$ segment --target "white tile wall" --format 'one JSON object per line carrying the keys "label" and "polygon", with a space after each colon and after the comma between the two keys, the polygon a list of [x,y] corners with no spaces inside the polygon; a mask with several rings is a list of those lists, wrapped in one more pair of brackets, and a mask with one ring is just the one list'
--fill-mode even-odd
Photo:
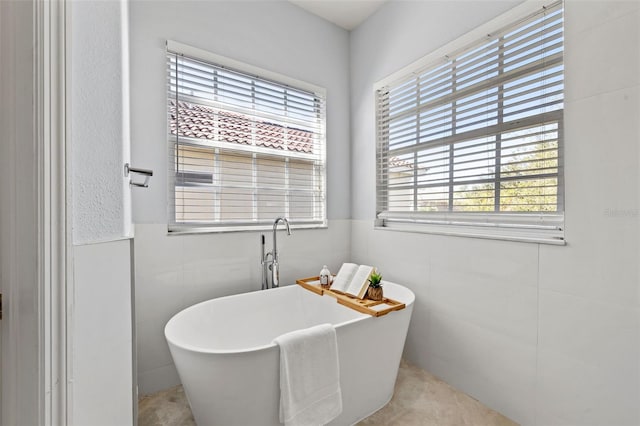
{"label": "white tile wall", "polygon": [[568,3],[566,18],[567,82],[566,177],[567,193],[566,219],[567,247],[540,246],[540,293],[537,391],[539,424],[554,423],[632,425],[640,423],[640,413],[637,407],[640,394],[640,315],[638,299],[640,278],[638,264],[640,240],[639,188],[640,128],[637,123],[640,112],[639,86],[640,82],[640,2],[585,3]]}
{"label": "white tile wall", "polygon": [[528,244],[373,230],[372,221],[353,221],[352,227],[354,260],[378,266],[385,278],[408,285],[416,294],[416,302],[407,340],[406,356],[434,374],[457,386],[503,413],[526,424],[533,424],[535,415],[535,387],[538,295],[537,284],[537,246]]}
{"label": "white tile wall", "polygon": [[138,373],[138,378],[139,394],[140,396],[169,388],[181,383],[175,366],[172,362],[161,367],[156,368]]}
{"label": "white tile wall", "polygon": [[639,233],[639,199],[637,195],[638,182],[640,178],[638,166],[640,129],[636,123],[640,105],[640,89],[636,86],[567,103],[567,123],[578,123],[567,129],[566,166],[566,183],[568,190],[566,205],[566,235],[570,245],[561,248],[541,247],[541,263],[546,266],[540,270],[542,288],[578,295],[592,297],[605,301],[627,305],[637,304],[637,287],[638,279],[637,256],[640,240],[630,237]]}
{"label": "white tile wall", "polygon": [[[605,25],[609,22],[636,10],[640,9],[640,3],[636,0],[611,0],[607,1],[593,1],[585,2],[578,7],[570,6],[565,13],[567,24],[571,26],[570,31],[574,34],[578,34],[584,31],[589,31],[601,25]],[[570,4],[582,0],[569,0]]]}
{"label": "white tile wall", "polygon": [[[166,225],[137,224],[135,228],[134,252],[135,258],[136,320],[139,391],[143,395],[178,384],[178,379],[164,335],[164,326],[173,315],[186,307],[208,299],[260,289],[260,233],[233,233],[168,236]],[[328,229],[312,230],[293,230],[290,237],[282,229],[278,232],[278,250],[280,254],[281,282],[291,284],[298,278],[317,275],[325,263],[335,272],[343,262],[350,260],[349,239],[351,224],[348,220],[330,221]],[[266,251],[270,250],[272,245],[272,232],[266,232]]]}
{"label": "white tile wall", "polygon": [[[290,238],[280,234],[283,283],[314,273],[325,263],[334,271],[346,260],[376,265],[388,280],[409,285],[417,297],[406,346],[407,358],[524,425],[640,425],[640,367],[640,280],[638,268],[640,232],[640,128],[637,121],[640,114],[640,2],[566,1],[566,233],[568,245],[564,247],[373,230],[372,137],[373,121],[370,84],[428,52],[421,43],[405,44],[398,51],[393,40],[415,39],[426,29],[403,26],[407,19],[426,13],[424,4],[391,2],[351,35],[352,73],[352,213],[358,220],[331,221],[328,231],[296,231]],[[137,225],[135,239],[139,378],[142,394],[174,385],[178,381],[161,329],[172,315],[195,301],[259,288],[259,234],[232,234],[167,237],[165,225]],[[505,4],[458,2],[449,6],[469,18],[474,7],[500,12]],[[428,31],[444,31],[454,37],[456,23],[433,19]],[[390,55],[375,56],[380,34],[401,34],[384,45]]]}
{"label": "white tile wall", "polygon": [[[594,8],[599,9],[608,2],[586,2],[582,4],[574,1],[567,3],[565,19],[565,60],[567,76],[572,76],[570,80],[566,78],[566,100],[570,101],[637,85],[640,73],[640,49],[638,49],[640,12],[637,1],[622,5],[614,18],[598,21],[594,19]],[[588,27],[583,23],[587,19],[593,19],[592,26]],[[623,61],[625,66],[619,66]]]}
{"label": "white tile wall", "polygon": [[633,366],[637,359],[638,336],[637,331],[638,308],[627,308],[603,303],[590,299],[543,290],[541,294],[540,309],[540,346],[587,364],[598,366],[607,365],[609,375],[623,381],[628,378],[631,366],[637,374],[638,366]]}
{"label": "white tile wall", "polygon": [[537,272],[537,246],[529,244],[475,239],[444,238],[445,242],[439,244],[442,249],[434,251],[430,259],[431,273],[429,297],[432,303],[460,318],[492,331],[506,335],[526,343],[532,344],[536,342]]}
{"label": "white tile wall", "polygon": [[[353,205],[355,219],[352,228],[352,256],[356,261],[383,264],[387,273],[410,287],[418,296],[404,354],[412,361],[524,425],[640,425],[640,261],[640,1],[619,2],[567,0],[566,5],[566,99],[565,114],[566,246],[539,245],[373,230],[373,203]],[[421,6],[388,4],[352,36],[352,51],[359,52],[352,61],[352,79],[373,82],[386,76],[374,74],[378,68],[390,68],[389,57],[378,58],[372,37],[397,32],[418,37],[424,29],[412,29],[402,25],[404,14],[420,14]],[[368,164],[375,156],[366,130],[354,130],[353,192],[361,194],[359,199],[372,199],[374,192],[367,182]],[[352,90],[352,116],[355,128],[373,129],[372,101],[360,93],[357,82]],[[406,57],[412,60],[425,53],[419,43],[412,49],[407,44],[392,46],[403,52],[412,50]],[[391,57],[396,69],[408,64]],[[466,3],[459,8],[473,7]]]}
{"label": "white tile wall", "polygon": [[73,365],[71,390],[72,424],[81,425],[133,425],[133,384],[132,355],[133,351],[130,260],[131,261],[130,239],[105,243],[74,246],[73,288],[74,292],[73,332],[71,336]]}
{"label": "white tile wall", "polygon": [[637,392],[637,374],[629,370],[630,379],[635,381],[635,388],[630,388],[619,382],[618,378],[613,378],[608,375],[607,369],[583,363],[572,358],[551,352],[540,350],[538,358],[539,369],[538,388],[538,424],[544,425],[548,416],[555,418],[558,424],[593,425],[638,425]]}

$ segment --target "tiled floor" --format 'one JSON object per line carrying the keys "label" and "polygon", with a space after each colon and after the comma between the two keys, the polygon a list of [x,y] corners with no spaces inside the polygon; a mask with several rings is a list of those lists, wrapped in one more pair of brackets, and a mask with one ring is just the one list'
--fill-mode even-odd
{"label": "tiled floor", "polygon": [[[360,422],[360,426],[490,426],[516,426],[517,424],[495,411],[488,408],[469,396],[452,388],[452,387],[428,373],[403,361],[400,367],[394,395],[390,403],[373,415]],[[140,400],[138,426],[194,426],[195,424],[185,397],[182,387],[178,386],[146,397]]]}

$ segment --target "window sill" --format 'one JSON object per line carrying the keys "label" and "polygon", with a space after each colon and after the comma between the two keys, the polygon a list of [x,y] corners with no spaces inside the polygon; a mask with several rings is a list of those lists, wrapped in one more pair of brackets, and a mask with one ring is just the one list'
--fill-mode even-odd
{"label": "window sill", "polygon": [[537,229],[533,230],[510,228],[505,228],[493,226],[452,225],[448,224],[431,224],[398,222],[384,223],[380,220],[376,220],[374,224],[374,230],[407,232],[459,237],[474,238],[530,243],[556,245],[566,245],[562,231],[555,230],[551,231]]}
{"label": "window sill", "polygon": [[[273,224],[268,225],[262,225],[248,226],[244,225],[232,226],[199,226],[177,225],[169,225],[168,230],[168,236],[179,235],[204,234],[237,233],[238,232],[269,232],[273,230]],[[328,229],[328,224],[325,222],[320,224],[291,224],[290,227],[293,230],[324,229]]]}

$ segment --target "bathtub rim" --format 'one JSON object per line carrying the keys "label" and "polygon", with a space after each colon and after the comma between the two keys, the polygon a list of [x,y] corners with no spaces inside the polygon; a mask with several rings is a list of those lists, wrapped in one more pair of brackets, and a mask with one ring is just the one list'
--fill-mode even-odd
{"label": "bathtub rim", "polygon": [[[293,284],[273,289],[263,290],[257,290],[253,292],[235,294],[206,300],[187,307],[173,315],[166,324],[164,328],[164,333],[165,339],[169,345],[186,351],[203,354],[220,355],[220,356],[252,353],[277,348],[277,344],[273,341],[267,344],[238,349],[207,349],[197,346],[181,343],[177,343],[170,338],[168,330],[174,321],[178,321],[180,316],[187,312],[195,309],[201,305],[224,299],[240,297],[249,294],[261,291],[285,291],[292,288],[298,288],[302,290],[307,291],[300,286]],[[396,313],[401,313],[406,309],[411,309],[415,300],[415,296],[414,292],[405,286],[388,281],[382,280],[382,286],[389,285],[407,292],[408,301],[400,300],[406,305],[403,310],[393,311],[386,315],[392,315]],[[381,320],[386,316],[376,317],[360,312],[358,317],[332,325],[337,329],[361,321],[371,318]],[[336,303],[346,309],[352,309],[346,306]],[[317,296],[333,298],[328,295]]]}

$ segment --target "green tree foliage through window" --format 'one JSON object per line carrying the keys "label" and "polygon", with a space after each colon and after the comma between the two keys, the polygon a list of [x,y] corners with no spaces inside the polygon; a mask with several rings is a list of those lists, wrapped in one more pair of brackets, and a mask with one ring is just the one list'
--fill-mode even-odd
{"label": "green tree foliage through window", "polygon": [[410,73],[387,78],[376,86],[377,142],[376,205],[378,222],[385,226],[390,223],[436,223],[532,228],[545,221],[541,216],[547,215],[554,224],[563,221],[564,203],[563,181],[564,65],[563,7],[560,1],[533,12],[527,4],[529,16],[514,18],[511,24],[486,34],[474,43],[455,47],[449,55],[433,57],[432,62],[423,59]]}

